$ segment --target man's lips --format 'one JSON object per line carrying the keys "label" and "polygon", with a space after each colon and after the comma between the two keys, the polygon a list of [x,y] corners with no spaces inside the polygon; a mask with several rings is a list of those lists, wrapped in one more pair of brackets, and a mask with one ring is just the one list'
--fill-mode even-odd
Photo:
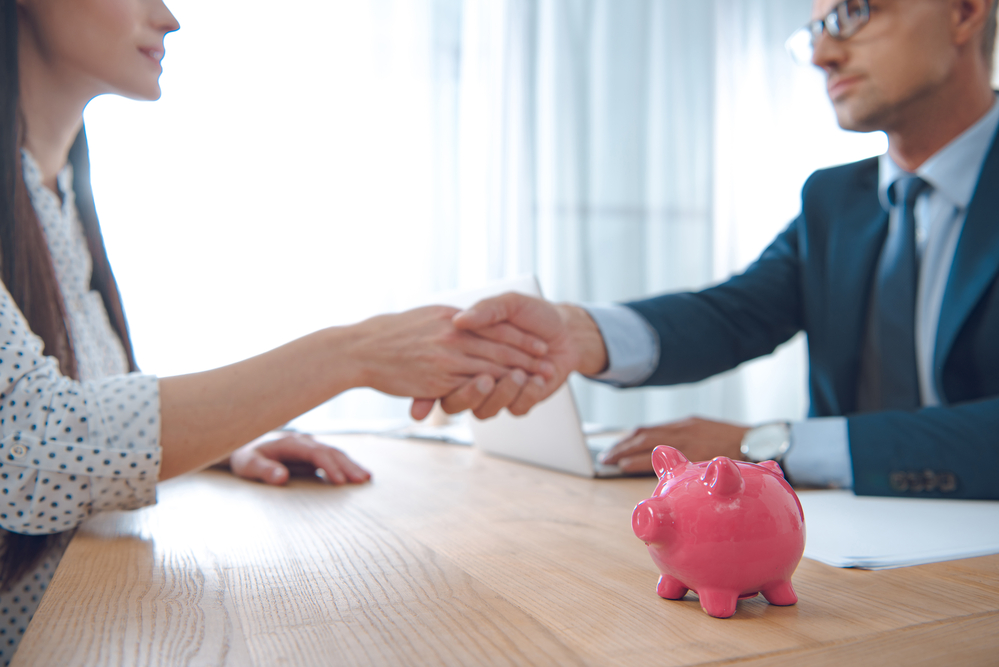
{"label": "man's lips", "polygon": [[827,81],[827,91],[830,99],[834,101],[843,95],[860,81],[861,77],[857,74],[852,76],[839,76],[831,78]]}

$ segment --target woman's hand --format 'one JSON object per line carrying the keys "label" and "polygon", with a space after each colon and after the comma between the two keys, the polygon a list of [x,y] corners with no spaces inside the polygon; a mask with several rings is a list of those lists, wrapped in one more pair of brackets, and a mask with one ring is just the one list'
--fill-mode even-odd
{"label": "woman's hand", "polygon": [[259,481],[273,485],[285,485],[293,471],[297,474],[314,474],[317,469],[322,471],[330,482],[337,485],[348,483],[362,483],[371,479],[370,473],[359,466],[341,451],[318,441],[311,435],[295,433],[277,433],[266,435],[234,451],[229,458],[229,465],[234,475],[247,479]]}
{"label": "woman's hand", "polygon": [[[458,310],[438,305],[395,314],[375,317],[355,325],[329,327],[252,358],[211,371],[159,379],[160,392],[162,460],[159,480],[164,480],[220,459],[231,451],[349,389],[366,386],[394,395],[424,398],[447,396],[473,378],[481,379],[491,392],[497,378],[504,378],[517,367],[531,374],[555,374],[554,364],[542,357],[549,350],[545,341],[500,322],[488,332],[492,338],[456,328],[451,319]],[[249,472],[244,476],[259,477],[259,473]],[[237,456],[236,471],[243,470]]]}
{"label": "woman's hand", "polygon": [[501,321],[488,328],[487,335],[456,328],[452,320],[458,309],[443,306],[430,306],[401,313],[374,317],[351,327],[352,342],[343,352],[359,366],[357,386],[368,386],[392,395],[435,398],[448,395],[471,380],[488,376],[494,380],[504,378],[514,369],[521,369],[529,375],[554,376],[556,370],[551,361],[543,357],[548,351],[549,345],[539,337]]}

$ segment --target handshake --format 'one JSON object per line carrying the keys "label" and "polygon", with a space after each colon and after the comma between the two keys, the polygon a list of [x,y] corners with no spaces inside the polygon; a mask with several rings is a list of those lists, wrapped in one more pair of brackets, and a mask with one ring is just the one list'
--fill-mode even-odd
{"label": "handshake", "polygon": [[[355,386],[368,386],[393,395],[414,397],[411,413],[415,419],[425,419],[438,399],[444,411],[451,414],[470,409],[478,418],[492,417],[505,407],[514,415],[523,415],[559,388],[573,370],[589,376],[599,374],[608,366],[608,355],[601,332],[586,310],[571,304],[554,304],[515,292],[480,301],[465,311],[443,306],[432,306],[395,314],[376,317],[358,324],[367,374]],[[719,455],[741,460],[740,442],[750,427],[694,417],[670,423],[637,429],[605,453],[603,461],[630,473],[652,471],[651,452],[657,445],[669,445],[683,452],[691,460],[707,460]]]}
{"label": "handshake", "polygon": [[[331,328],[326,350],[347,373],[337,390],[367,386],[391,395],[413,397],[411,414],[417,420],[427,417],[437,400],[449,415],[469,409],[479,418],[490,418],[506,407],[513,415],[523,415],[557,390],[573,370],[591,376],[606,370],[609,356],[600,330],[586,310],[572,304],[553,304],[540,299],[512,292],[484,300],[463,311],[445,306],[432,306],[372,318],[351,326]],[[631,474],[652,471],[651,451],[660,444],[678,448],[691,460],[706,460],[718,455],[740,458],[739,445],[748,427],[694,418],[636,430],[605,453],[603,461]],[[333,483],[366,481],[370,475],[340,452],[301,434],[255,441],[235,452],[229,460],[234,474],[283,485],[290,473],[281,462],[303,461],[311,468],[322,468]],[[327,376],[321,364],[312,366],[318,375]]]}
{"label": "handshake", "polygon": [[359,324],[359,354],[354,358],[365,359],[365,376],[360,383],[390,394],[414,397],[411,413],[415,419],[425,419],[438,399],[447,414],[470,410],[479,418],[489,418],[505,407],[514,415],[522,415],[559,388],[572,370],[591,375],[601,372],[607,364],[607,355],[599,329],[584,309],[568,304],[555,304],[513,292],[481,301],[465,311],[443,306],[431,306],[398,314],[375,317]]}

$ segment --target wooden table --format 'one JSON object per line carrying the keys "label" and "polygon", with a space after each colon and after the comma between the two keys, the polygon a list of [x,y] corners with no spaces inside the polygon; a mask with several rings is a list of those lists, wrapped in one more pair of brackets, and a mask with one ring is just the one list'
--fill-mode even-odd
{"label": "wooden table", "polygon": [[740,603],[736,615],[726,621],[707,617],[692,594],[683,601],[664,601],[655,595],[656,571],[642,543],[630,531],[631,508],[653,491],[653,479],[586,480],[493,458],[463,447],[353,436],[334,441],[375,473],[370,485],[334,488],[316,480],[296,480],[286,488],[271,488],[210,471],[163,483],[156,507],[94,516],[78,530],[12,665],[670,665],[710,664],[771,665],[999,664],[999,556],[877,572],[837,569],[804,559],[793,578],[800,602],[792,607],[771,607],[761,597]]}

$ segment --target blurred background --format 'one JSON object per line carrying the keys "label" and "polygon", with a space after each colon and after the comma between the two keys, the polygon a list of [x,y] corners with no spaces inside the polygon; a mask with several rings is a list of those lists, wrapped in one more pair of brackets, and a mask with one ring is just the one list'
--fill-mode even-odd
{"label": "blurred background", "polygon": [[[167,0],[183,28],[167,38],[161,101],[146,104],[104,96],[86,109],[95,194],[111,261],[121,288],[141,368],[162,376],[202,370],[245,358],[322,327],[430,301],[436,291],[476,287],[504,277],[536,273],[548,299],[601,303],[710,285],[745,267],[798,212],[801,185],[812,170],[885,152],[886,138],[839,131],[818,70],[794,65],[782,43],[810,18],[809,0],[309,0],[218,2]],[[695,414],[746,422],[802,418],[807,410],[804,345],[799,336],[772,356],[695,386],[620,391],[576,379],[574,386],[585,420],[626,427]],[[405,419],[409,402],[358,389],[336,399],[313,413],[329,422]]]}

